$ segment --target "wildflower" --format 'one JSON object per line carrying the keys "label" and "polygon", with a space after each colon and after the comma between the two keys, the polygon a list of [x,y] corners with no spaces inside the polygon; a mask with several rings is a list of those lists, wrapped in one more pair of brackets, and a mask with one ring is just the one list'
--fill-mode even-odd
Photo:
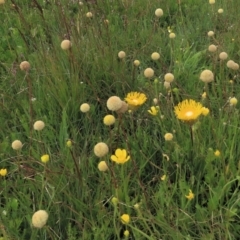
{"label": "wildflower", "polygon": [[214,79],[214,75],[212,71],[208,70],[205,70],[201,72],[200,76],[200,80],[201,80],[206,83],[212,82]]}
{"label": "wildflower", "polygon": [[46,154],[41,156],[41,160],[43,163],[47,163],[49,160],[49,156],[50,155]]}
{"label": "wildflower", "polygon": [[215,0],[209,0],[209,4],[215,4]]}
{"label": "wildflower", "polygon": [[218,8],[218,13],[221,14],[225,11],[224,10],[220,8],[219,10]]}
{"label": "wildflower", "polygon": [[128,224],[130,221],[130,216],[127,214],[123,214],[121,217],[121,222],[124,224]]}
{"label": "wildflower", "polygon": [[214,32],[212,31],[210,31],[206,34],[210,37],[213,37],[214,36]]}
{"label": "wildflower", "polygon": [[71,41],[66,39],[67,40],[63,40],[61,43],[61,47],[63,50],[67,50],[70,49],[72,44],[71,45]]}
{"label": "wildflower", "polygon": [[0,0],[0,5],[5,3],[5,0]]}
{"label": "wildflower", "polygon": [[165,141],[172,141],[173,137],[173,134],[171,133],[167,133],[164,135]]}
{"label": "wildflower", "polygon": [[151,56],[152,60],[156,60],[155,61],[159,59],[160,58],[160,54],[156,52],[152,53]]}
{"label": "wildflower", "polygon": [[66,146],[70,148],[72,145],[72,141],[71,140],[67,140],[66,145]]}
{"label": "wildflower", "polygon": [[119,97],[115,96],[110,97],[107,101],[107,108],[112,111],[116,111],[120,109],[122,106],[122,101]]}
{"label": "wildflower", "polygon": [[130,158],[131,157],[127,155],[127,151],[124,149],[118,149],[120,148],[116,149],[115,153],[116,154],[111,156],[111,160],[117,163],[118,164],[123,164],[129,160]]}
{"label": "wildflower", "polygon": [[117,205],[119,201],[118,198],[114,197],[111,199],[112,204],[115,206]]}
{"label": "wildflower", "polygon": [[40,131],[45,127],[45,123],[43,121],[39,120],[35,122],[33,126],[34,130]]}
{"label": "wildflower", "polygon": [[106,115],[103,120],[104,124],[108,126],[113,125],[114,124],[116,119],[115,118],[114,116],[109,114],[110,115]]}
{"label": "wildflower", "polygon": [[118,54],[118,56],[121,60],[122,59],[126,57],[126,53],[124,51],[120,51]]}
{"label": "wildflower", "polygon": [[231,99],[230,97],[229,103],[230,101],[230,106],[235,106],[236,105],[238,101],[237,98],[233,97]]}
{"label": "wildflower", "polygon": [[98,167],[99,171],[100,171],[104,172],[108,170],[108,165],[107,167],[106,161],[100,161],[98,165]]}
{"label": "wildflower", "polygon": [[174,75],[172,73],[169,73],[165,74],[164,78],[165,82],[169,82],[169,83],[173,82],[174,78]]}
{"label": "wildflower", "polygon": [[176,36],[176,34],[172,32],[169,34],[169,38],[172,39],[174,39]]}
{"label": "wildflower", "polygon": [[124,101],[122,101],[122,106],[119,110],[115,111],[119,114],[125,113],[128,109],[128,104]]}
{"label": "wildflower", "polygon": [[193,192],[191,191],[193,190],[189,190],[189,194],[184,196],[189,200],[192,200],[194,197],[195,196]]}
{"label": "wildflower", "polygon": [[207,108],[203,107],[202,110],[202,115],[207,116],[209,114],[210,110]]}
{"label": "wildflower", "polygon": [[202,97],[202,99],[206,99],[206,95],[207,96],[206,92],[203,92]]}
{"label": "wildflower", "polygon": [[107,153],[108,155],[109,149],[107,144],[103,142],[100,142],[98,143],[94,146],[94,153],[96,156],[100,158],[106,155]]}
{"label": "wildflower", "polygon": [[222,60],[226,60],[228,58],[228,54],[226,52],[222,52],[219,54],[219,58]]}
{"label": "wildflower", "polygon": [[178,105],[174,107],[174,110],[177,118],[181,120],[189,123],[193,123],[194,121],[198,119],[198,118],[202,113],[202,108],[203,108],[202,104],[191,99],[186,99],[178,104]]}
{"label": "wildflower", "polygon": [[163,84],[166,89],[169,89],[171,86],[170,82],[164,81],[164,84]]}
{"label": "wildflower", "polygon": [[137,204],[133,204],[135,205],[133,206],[135,210],[138,210],[140,208],[140,204],[139,203],[135,203]]}
{"label": "wildflower", "polygon": [[23,145],[21,141],[20,140],[16,140],[12,142],[12,145],[11,145],[14,150],[20,150],[21,149]]}
{"label": "wildflower", "polygon": [[5,176],[7,175],[7,169],[0,169],[0,176],[4,177]]}
{"label": "wildflower", "polygon": [[158,100],[159,99],[155,98],[154,97],[153,102],[156,106],[158,104]]}
{"label": "wildflower", "polygon": [[239,68],[239,64],[235,63],[234,64],[232,67],[233,70],[238,70]]}
{"label": "wildflower", "polygon": [[140,65],[140,61],[138,60],[134,60],[133,64],[136,66],[139,66]]}
{"label": "wildflower", "polygon": [[162,181],[165,181],[166,177],[165,173],[161,178]]}
{"label": "wildflower", "polygon": [[88,12],[87,14],[86,12],[86,17],[90,18],[94,15],[90,12]]}
{"label": "wildflower", "polygon": [[232,69],[235,63],[233,60],[229,60],[227,63],[227,67]]}
{"label": "wildflower", "polygon": [[213,44],[211,44],[210,46],[209,44],[208,51],[211,52],[215,52],[217,50],[217,46]]}
{"label": "wildflower", "polygon": [[159,108],[157,107],[153,106],[150,108],[151,109],[147,111],[151,114],[151,115],[156,116],[159,110]]}
{"label": "wildflower", "polygon": [[151,68],[146,68],[144,71],[144,76],[147,78],[152,78],[154,75],[154,70]]}
{"label": "wildflower", "polygon": [[160,17],[163,16],[163,10],[160,8],[159,8],[155,10],[155,15],[156,17]]}
{"label": "wildflower", "polygon": [[109,24],[109,20],[107,19],[105,19],[104,22],[107,26]]}
{"label": "wildflower", "polygon": [[126,103],[127,102],[130,109],[133,110],[145,103],[145,102],[147,99],[146,95],[143,93],[135,92],[131,92],[129,93],[128,93],[125,99]]}
{"label": "wildflower", "polygon": [[215,156],[218,157],[221,155],[220,151],[218,150],[217,149],[214,153]]}
{"label": "wildflower", "polygon": [[48,213],[44,210],[39,210],[33,214],[32,219],[32,225],[36,228],[41,228],[46,225],[48,218]]}
{"label": "wildflower", "polygon": [[82,105],[81,103],[80,110],[81,112],[85,113],[89,111],[90,109],[90,105],[87,103],[83,103]]}
{"label": "wildflower", "polygon": [[126,238],[128,238],[130,233],[129,232],[128,230],[125,230],[124,233],[123,233]]}
{"label": "wildflower", "polygon": [[20,63],[20,69],[23,71],[29,71],[30,69],[30,63],[28,61],[24,61]]}

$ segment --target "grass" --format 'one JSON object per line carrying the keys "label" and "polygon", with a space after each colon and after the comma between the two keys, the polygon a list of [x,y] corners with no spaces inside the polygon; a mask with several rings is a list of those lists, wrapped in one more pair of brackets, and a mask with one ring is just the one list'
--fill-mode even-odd
{"label": "grass", "polygon": [[[230,99],[234,97],[239,100],[239,71],[228,68],[226,64],[229,59],[238,62],[240,50],[238,2],[231,0],[218,0],[211,6],[208,1],[185,0],[137,1],[98,1],[94,3],[73,1],[6,0],[0,7],[1,32],[0,47],[0,103],[1,107],[0,122],[0,169],[7,169],[7,176],[0,176],[1,203],[0,208],[0,238],[5,240],[26,239],[61,239],[76,240],[80,239],[113,240],[125,239],[178,240],[238,239],[240,234],[239,187],[240,173],[239,150],[239,104],[231,106]],[[147,101],[136,110],[118,114],[107,109],[107,100],[112,96],[117,96],[124,100],[129,92],[139,92],[147,95]],[[192,99],[210,110],[208,116],[201,116],[191,123],[178,120],[173,108],[184,99]],[[40,209],[45,210],[50,217],[42,228],[33,227],[32,215]],[[123,164],[117,164],[110,159],[118,148],[126,150],[131,159]],[[102,141],[108,145],[109,151],[104,157],[96,157],[93,146]],[[207,68],[214,73],[214,81],[206,84],[199,79],[201,72]],[[115,125],[105,126],[102,119],[108,114],[113,114],[116,119]],[[165,73],[172,73],[175,79],[167,90],[164,84]],[[21,71],[19,66],[22,61],[28,61],[31,66],[30,71]],[[41,131],[34,130],[33,125],[39,119],[46,124]],[[61,42],[68,38],[73,46],[67,50],[61,49]],[[23,143],[22,149],[14,150],[11,146],[16,139]],[[106,172],[99,171],[98,166],[99,161],[105,161],[108,167]],[[146,78],[143,72],[147,68],[154,69],[154,77]],[[79,108],[84,103],[90,104],[90,111],[83,113]],[[130,222],[126,225],[120,220],[123,214],[130,215]],[[154,15],[156,8],[163,8],[164,15],[159,18]],[[149,114],[148,110],[153,106],[159,108],[156,116]],[[228,55],[228,60],[219,60],[219,53],[225,51]],[[153,52],[160,53],[160,59],[155,61],[150,58]],[[209,52],[208,47],[211,43],[217,46],[217,52]],[[48,154],[50,159],[47,163],[41,162],[41,156]],[[171,133],[174,137],[169,142],[165,140],[165,133]],[[120,50],[127,54],[123,59],[118,58]],[[176,33],[176,38],[169,39],[170,32]],[[134,60],[140,60],[140,66],[133,65]],[[212,38],[206,34],[210,31],[215,31]],[[189,189],[194,195],[189,200]],[[217,12],[219,8],[225,11],[221,14]],[[90,11],[93,17],[85,16]],[[206,98],[201,97],[206,91]],[[70,139],[71,146],[66,145]]]}

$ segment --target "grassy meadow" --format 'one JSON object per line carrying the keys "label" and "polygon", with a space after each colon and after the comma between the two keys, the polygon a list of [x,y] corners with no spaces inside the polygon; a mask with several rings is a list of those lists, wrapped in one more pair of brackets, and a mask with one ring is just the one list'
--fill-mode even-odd
{"label": "grassy meadow", "polygon": [[240,16],[238,0],[93,0],[79,2],[74,0],[0,0],[0,109],[0,240],[94,240],[118,240],[122,239],[149,240],[240,240],[240,157],[239,112],[240,84],[239,70],[240,48]]}

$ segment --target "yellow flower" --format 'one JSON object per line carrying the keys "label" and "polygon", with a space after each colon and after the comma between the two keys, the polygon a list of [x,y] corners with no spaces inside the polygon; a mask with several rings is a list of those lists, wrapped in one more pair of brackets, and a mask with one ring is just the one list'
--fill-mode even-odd
{"label": "yellow flower", "polygon": [[219,150],[216,150],[214,153],[215,156],[218,157],[222,154],[221,153]]}
{"label": "yellow flower", "polygon": [[130,237],[129,236],[129,231],[127,230],[125,230],[124,233],[123,233],[126,238]]}
{"label": "yellow flower", "polygon": [[162,181],[165,181],[166,177],[165,173],[161,178]]}
{"label": "yellow flower", "polygon": [[39,210],[33,214],[32,219],[32,225],[36,228],[41,228],[45,226],[47,222],[48,218],[48,213],[44,210]]}
{"label": "yellow flower", "polygon": [[189,190],[189,194],[184,196],[189,200],[192,200],[194,197],[195,196],[193,192],[192,194],[192,190]]}
{"label": "yellow flower", "polygon": [[159,110],[159,108],[157,107],[153,106],[150,108],[151,109],[147,111],[151,114],[151,115],[156,116]]}
{"label": "yellow flower", "polygon": [[98,167],[99,171],[104,172],[108,170],[108,167],[106,162],[104,161],[100,161],[98,165]]}
{"label": "yellow flower", "polygon": [[181,102],[176,106],[174,108],[175,113],[177,118],[181,120],[189,123],[193,123],[194,121],[198,119],[198,118],[202,113],[202,108],[203,108],[202,104],[191,99],[188,100],[188,99]]}
{"label": "yellow flower", "polygon": [[130,221],[130,216],[127,214],[123,214],[121,217],[121,222],[124,224],[128,224]]}
{"label": "yellow flower", "polygon": [[133,110],[145,103],[147,99],[146,95],[143,93],[135,92],[131,92],[129,93],[128,93],[126,98],[125,99],[126,102],[128,103],[129,109]]}
{"label": "yellow flower", "polygon": [[165,140],[168,141],[172,141],[173,137],[173,134],[171,133],[166,133],[164,136]]}
{"label": "yellow flower", "polygon": [[114,197],[111,199],[112,204],[116,206],[117,205],[119,201],[118,198]]}
{"label": "yellow flower", "polygon": [[72,141],[71,140],[67,140],[66,145],[66,146],[70,148],[72,145]]}
{"label": "yellow flower", "polygon": [[47,163],[49,160],[49,156],[50,155],[46,154],[42,156],[41,155],[41,160],[43,163]]}
{"label": "yellow flower", "polygon": [[110,114],[108,115],[106,115],[103,120],[104,124],[108,126],[113,125],[114,124],[116,120],[114,116]]}
{"label": "yellow flower", "polygon": [[0,169],[0,176],[4,176],[3,177],[7,175],[7,169]]}
{"label": "yellow flower", "polygon": [[208,108],[203,107],[202,110],[202,115],[207,116],[209,113],[210,112]]}
{"label": "yellow flower", "polygon": [[130,156],[127,156],[127,151],[124,149],[118,149],[115,151],[115,155],[113,155],[111,156],[111,160],[117,163],[118,164],[123,164],[129,160],[130,158]]}

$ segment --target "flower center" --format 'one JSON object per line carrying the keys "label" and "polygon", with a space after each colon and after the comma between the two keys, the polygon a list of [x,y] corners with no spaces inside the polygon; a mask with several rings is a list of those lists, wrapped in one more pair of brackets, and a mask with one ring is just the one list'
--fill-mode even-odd
{"label": "flower center", "polygon": [[134,99],[132,100],[134,104],[137,104],[139,102],[138,99]]}
{"label": "flower center", "polygon": [[188,117],[191,117],[193,114],[193,112],[191,111],[187,111],[185,115]]}

